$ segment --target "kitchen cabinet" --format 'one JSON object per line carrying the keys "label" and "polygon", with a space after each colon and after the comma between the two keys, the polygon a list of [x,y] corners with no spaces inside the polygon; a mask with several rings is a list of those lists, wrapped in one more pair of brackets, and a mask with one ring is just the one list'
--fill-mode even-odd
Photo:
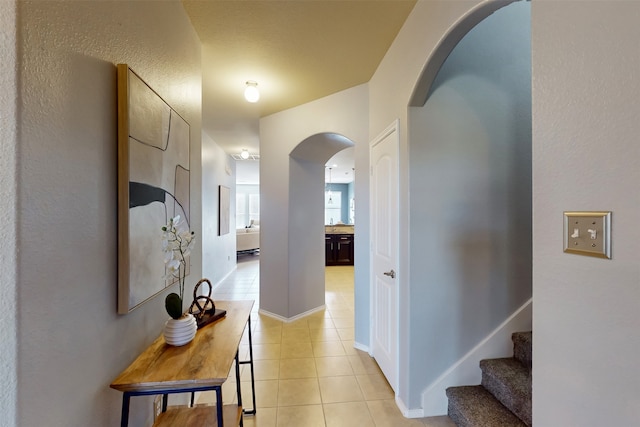
{"label": "kitchen cabinet", "polygon": [[325,265],[329,266],[334,265],[354,265],[354,234],[325,234],[325,255],[326,261]]}

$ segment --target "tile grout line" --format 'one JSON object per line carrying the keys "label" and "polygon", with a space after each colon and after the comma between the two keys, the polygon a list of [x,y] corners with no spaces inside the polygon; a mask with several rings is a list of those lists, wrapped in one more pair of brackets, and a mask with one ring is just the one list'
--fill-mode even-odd
{"label": "tile grout line", "polygon": [[[266,419],[271,427],[277,426],[288,419],[282,409],[321,405],[322,420],[325,426],[330,424],[328,408],[357,403],[361,415],[364,410],[361,405],[366,406],[366,415],[373,425],[379,425],[379,421],[373,417],[376,412],[379,417],[381,408],[385,408],[383,420],[394,420],[393,425],[414,425],[416,421],[421,425],[426,425],[421,421],[397,418],[396,411],[388,412],[391,408],[388,404],[371,404],[371,402],[393,400],[393,398],[370,398],[380,396],[373,393],[366,394],[363,384],[370,382],[374,391],[379,385],[381,372],[372,370],[374,361],[360,358],[364,356],[352,348],[354,339],[353,310],[354,301],[353,284],[349,290],[344,276],[348,274],[353,282],[353,268],[348,272],[332,270],[332,274],[326,274],[326,307],[323,317],[311,315],[298,325],[283,324],[274,319],[265,320],[257,313],[252,313],[252,331],[255,345],[262,345],[259,361],[278,365],[275,373],[257,381],[265,381],[264,387],[271,387],[266,382],[275,381],[275,406],[262,409],[270,409],[271,414]],[[259,307],[259,270],[239,268],[227,283],[221,284],[214,299],[251,297]],[[313,378],[317,388],[319,403],[280,406],[281,385],[283,380],[309,380]],[[326,402],[329,396],[324,394],[320,385],[336,378],[352,378],[356,386],[362,400],[349,400],[333,402]],[[297,378],[305,371],[294,372],[296,368],[292,368],[292,378],[282,378],[284,361],[297,359],[311,359],[314,365],[313,372],[314,376]],[[285,344],[301,343],[310,345],[311,351],[308,356],[285,355]],[[338,357],[343,358],[341,363],[346,363],[350,372],[348,375],[334,375],[335,365]],[[249,426],[265,425],[256,419],[246,418],[245,425]],[[243,283],[241,292],[233,292],[233,281],[239,281]],[[255,274],[249,286],[241,278],[245,274]],[[245,376],[248,368],[243,365],[240,374],[240,382]],[[272,351],[276,343],[279,347],[279,351]],[[324,366],[321,377],[320,362]],[[276,327],[278,331],[265,332]],[[299,339],[292,340],[297,334]],[[274,332],[273,338],[268,337]],[[300,330],[305,332],[294,332]]]}

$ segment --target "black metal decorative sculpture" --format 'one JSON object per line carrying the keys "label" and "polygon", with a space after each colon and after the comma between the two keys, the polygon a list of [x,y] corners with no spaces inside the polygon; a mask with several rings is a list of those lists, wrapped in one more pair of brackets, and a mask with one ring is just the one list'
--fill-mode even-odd
{"label": "black metal decorative sculpture", "polygon": [[[196,319],[198,329],[199,329],[225,316],[226,314],[226,310],[216,309],[215,304],[211,297],[212,293],[212,288],[211,283],[208,279],[204,278],[198,282],[194,288],[193,295],[194,299],[190,306],[189,311]],[[199,288],[204,283],[208,284],[208,295],[199,295]]]}

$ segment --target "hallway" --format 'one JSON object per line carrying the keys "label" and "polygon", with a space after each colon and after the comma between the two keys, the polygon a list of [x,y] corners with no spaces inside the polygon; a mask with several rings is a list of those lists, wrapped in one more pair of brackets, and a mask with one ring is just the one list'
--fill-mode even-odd
{"label": "hallway", "polygon": [[[423,419],[407,419],[402,416],[394,401],[394,394],[374,360],[366,353],[353,348],[354,316],[353,266],[326,267],[326,309],[290,323],[285,323],[259,313],[259,258],[252,255],[239,258],[237,268],[214,292],[214,300],[231,300],[254,299],[255,303],[252,315],[252,325],[255,368],[257,415],[245,417],[244,425],[248,427],[289,427],[338,426],[361,427],[369,426],[402,427],[447,427],[455,425],[446,417]],[[251,391],[248,365],[242,365],[241,373],[244,407],[251,407]],[[223,398],[227,403],[235,400],[235,374],[232,368],[229,380],[223,388]],[[201,395],[197,403],[214,403],[213,391]],[[248,341],[245,333],[241,347],[241,358],[247,358]]]}

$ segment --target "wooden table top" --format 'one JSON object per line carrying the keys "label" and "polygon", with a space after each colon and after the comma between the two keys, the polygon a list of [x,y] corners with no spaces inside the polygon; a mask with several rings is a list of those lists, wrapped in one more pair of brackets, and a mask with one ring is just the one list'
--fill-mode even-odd
{"label": "wooden table top", "polygon": [[167,345],[162,335],[151,344],[135,361],[114,380],[110,387],[120,391],[160,391],[170,389],[221,385],[226,380],[233,362],[253,305],[254,301],[216,301],[216,308],[227,310],[225,317],[198,330],[193,341],[183,346],[175,347]]}

